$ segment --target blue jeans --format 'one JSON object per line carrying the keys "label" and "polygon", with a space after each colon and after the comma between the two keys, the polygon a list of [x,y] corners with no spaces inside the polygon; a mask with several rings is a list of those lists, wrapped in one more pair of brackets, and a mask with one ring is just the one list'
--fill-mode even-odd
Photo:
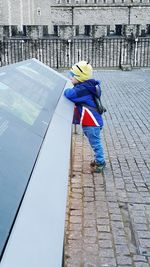
{"label": "blue jeans", "polygon": [[85,135],[88,139],[91,146],[94,152],[95,160],[98,163],[103,163],[105,162],[103,148],[101,141],[100,133],[101,129],[100,127],[94,126],[83,126],[82,128]]}

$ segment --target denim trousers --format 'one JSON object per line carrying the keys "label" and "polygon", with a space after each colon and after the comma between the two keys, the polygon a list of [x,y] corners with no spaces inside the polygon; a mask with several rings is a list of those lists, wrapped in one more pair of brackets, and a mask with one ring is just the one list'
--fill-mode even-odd
{"label": "denim trousers", "polygon": [[95,161],[98,163],[103,163],[105,162],[104,155],[103,147],[101,142],[101,138],[100,134],[101,128],[97,126],[84,126],[82,127],[84,135],[87,137],[90,144],[94,152]]}

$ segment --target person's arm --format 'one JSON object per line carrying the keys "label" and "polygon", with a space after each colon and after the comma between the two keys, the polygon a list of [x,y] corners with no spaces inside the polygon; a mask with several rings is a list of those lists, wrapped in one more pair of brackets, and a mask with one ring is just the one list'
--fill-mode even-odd
{"label": "person's arm", "polygon": [[77,96],[76,97],[76,93],[74,87],[73,88],[69,88],[64,91],[64,93],[65,97],[74,102],[74,98],[75,100]]}
{"label": "person's arm", "polygon": [[83,103],[87,97],[86,97],[89,93],[86,88],[82,87],[78,85],[74,86],[73,88],[69,88],[64,91],[64,93],[65,97],[72,101],[72,102],[77,103]]}

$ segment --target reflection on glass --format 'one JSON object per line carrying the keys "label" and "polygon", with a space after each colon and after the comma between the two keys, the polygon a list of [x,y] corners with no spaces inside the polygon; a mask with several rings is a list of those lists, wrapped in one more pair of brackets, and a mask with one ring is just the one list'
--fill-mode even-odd
{"label": "reflection on glass", "polygon": [[22,120],[27,123],[31,125],[32,125],[38,116],[41,110],[41,107],[37,104],[28,99],[14,91],[6,85],[4,83],[0,83],[0,109],[1,107],[10,112],[14,115]]}
{"label": "reflection on glass", "polygon": [[33,70],[33,69],[31,64],[29,62],[28,64],[20,66],[17,67],[18,70],[27,76],[33,79],[34,79],[41,84],[45,86],[45,85],[49,87],[49,89],[54,90],[55,86],[56,86],[55,81],[45,76],[43,77],[42,73],[37,72],[39,71]]}

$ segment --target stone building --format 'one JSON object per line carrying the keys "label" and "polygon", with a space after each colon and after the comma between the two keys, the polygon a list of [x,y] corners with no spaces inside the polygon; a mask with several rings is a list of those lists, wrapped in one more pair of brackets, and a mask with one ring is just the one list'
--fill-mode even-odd
{"label": "stone building", "polygon": [[48,0],[0,0],[0,26],[3,37],[8,37],[8,36],[12,37],[18,35],[22,36],[35,37],[41,37],[48,34],[51,30],[51,26],[50,5],[50,1]]}
{"label": "stone building", "polygon": [[6,38],[15,36],[37,38],[54,36],[68,39],[72,37],[79,37],[84,36],[97,38],[105,36],[113,35],[138,36],[145,36],[150,34],[150,0],[0,0],[0,36]]}
{"label": "stone building", "polygon": [[84,35],[94,37],[99,37],[111,35],[115,34],[119,35],[134,36],[145,36],[150,33],[150,0],[55,0],[52,4],[51,8],[53,31],[54,34],[63,37],[69,38],[72,36],[79,36]]}

